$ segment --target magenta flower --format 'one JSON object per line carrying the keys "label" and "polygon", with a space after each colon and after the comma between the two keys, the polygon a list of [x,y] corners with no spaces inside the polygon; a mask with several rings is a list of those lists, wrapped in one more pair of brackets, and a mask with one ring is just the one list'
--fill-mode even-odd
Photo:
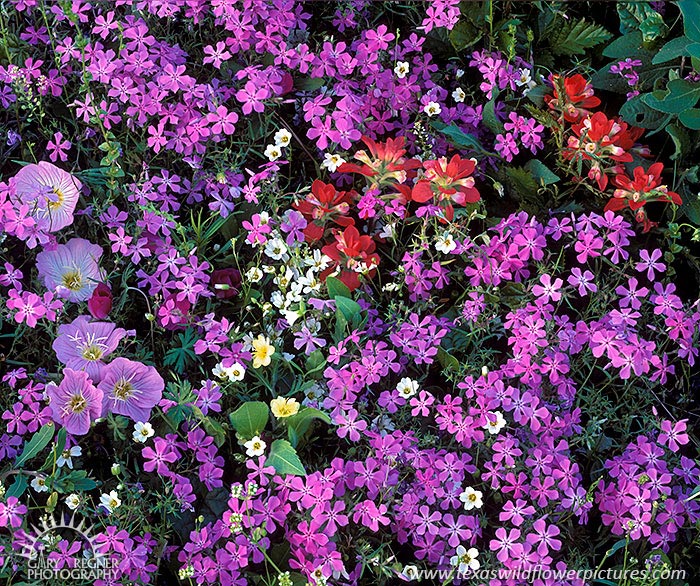
{"label": "magenta flower", "polygon": [[81,370],[86,371],[94,383],[99,383],[101,378],[101,372],[106,363],[102,359],[112,353],[126,333],[122,328],[116,328],[115,324],[108,322],[91,322],[87,316],[80,316],[71,323],[60,326],[58,330],[58,335],[53,344],[53,348],[59,360],[72,370]]}
{"label": "magenta flower", "polygon": [[37,164],[31,164],[22,168],[15,176],[15,186],[17,194],[25,204],[29,205],[32,216],[42,229],[52,232],[57,231],[73,223],[73,213],[77,204],[82,184],[70,174],[50,163],[42,161]]}
{"label": "magenta flower", "polygon": [[85,301],[90,298],[98,283],[104,280],[104,275],[97,264],[103,252],[101,247],[82,238],[73,238],[66,244],[58,245],[54,250],[44,251],[38,254],[36,264],[40,277],[48,289],[54,291],[60,296],[74,302]]}
{"label": "magenta flower", "polygon": [[154,367],[119,357],[106,366],[102,372],[102,380],[97,387],[104,393],[103,408],[105,413],[110,412],[126,416],[135,421],[145,422],[149,420],[152,408],[160,401],[164,387],[164,381]]}
{"label": "magenta flower", "polygon": [[50,151],[49,157],[53,163],[58,159],[64,162],[68,159],[67,151],[72,147],[72,143],[64,138],[61,132],[56,132],[53,139],[47,143],[47,151]]}
{"label": "magenta flower", "polygon": [[17,528],[21,526],[22,522],[22,516],[27,513],[27,507],[19,502],[18,497],[11,496],[7,498],[6,503],[0,502],[0,527],[8,527]]}
{"label": "magenta flower", "polygon": [[94,387],[86,372],[65,368],[63,372],[64,377],[59,385],[51,384],[47,386],[46,392],[54,421],[63,425],[68,433],[75,435],[84,435],[89,431],[91,423],[102,415],[102,405],[103,395],[102,391]]}

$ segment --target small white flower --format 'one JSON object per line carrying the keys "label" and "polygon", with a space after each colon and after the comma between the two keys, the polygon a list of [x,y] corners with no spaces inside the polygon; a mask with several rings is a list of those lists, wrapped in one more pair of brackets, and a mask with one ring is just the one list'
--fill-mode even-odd
{"label": "small white flower", "polygon": [[111,467],[111,474],[115,476],[119,475],[121,471],[121,467],[119,463],[118,462],[114,462]]}
{"label": "small white flower", "polygon": [[274,260],[289,260],[288,252],[288,248],[286,244],[282,239],[278,238],[274,238],[269,240],[268,240],[265,246],[264,251],[266,255]]}
{"label": "small white flower", "polygon": [[282,154],[281,149],[278,145],[272,145],[267,145],[267,146],[263,154],[268,158],[270,162],[272,162],[280,158],[281,154]]}
{"label": "small white flower", "polygon": [[390,222],[385,225],[379,235],[380,238],[390,238],[388,239],[394,238],[396,232],[396,228],[397,222]]}
{"label": "small white flower", "polygon": [[397,78],[402,79],[406,77],[410,70],[409,63],[404,61],[398,61],[394,69],[394,73],[396,74]]}
{"label": "small white flower", "polygon": [[246,370],[244,366],[240,362],[236,362],[228,367],[224,367],[224,371],[228,379],[233,382],[237,382],[243,380]]}
{"label": "small white flower", "polygon": [[48,492],[49,488],[46,484],[46,478],[43,476],[36,476],[31,482],[31,487],[37,492]]}
{"label": "small white flower", "polygon": [[435,248],[440,252],[447,254],[453,251],[458,246],[451,234],[447,231],[446,231],[439,235],[435,244]]}
{"label": "small white flower", "polygon": [[134,427],[134,431],[132,435],[134,441],[140,443],[144,443],[151,437],[155,434],[155,432],[150,422],[137,422]]}
{"label": "small white flower", "polygon": [[457,69],[455,75],[456,78],[459,79],[463,76],[465,72],[461,69]]}
{"label": "small white flower", "polygon": [[110,514],[121,505],[121,501],[116,491],[111,491],[108,493],[102,493],[100,500],[100,505],[104,507]]}
{"label": "small white flower", "polygon": [[457,87],[452,93],[452,97],[456,102],[460,103],[464,102],[465,98],[466,98],[466,94],[462,88],[461,87]]}
{"label": "small white flower", "polygon": [[430,118],[441,113],[441,106],[437,102],[431,101],[426,104],[423,109],[424,113],[426,113]]}
{"label": "small white flower", "polygon": [[390,292],[396,291],[400,288],[399,284],[394,282],[390,282],[383,286],[382,289],[383,291]]}
{"label": "small white flower", "polygon": [[276,132],[274,136],[275,146],[283,148],[289,145],[291,141],[292,135],[288,130],[283,128]]}
{"label": "small white flower", "polygon": [[263,455],[266,447],[266,443],[258,436],[254,436],[252,439],[244,443],[244,447],[246,448],[246,455],[250,457],[254,457]]}
{"label": "small white flower", "polygon": [[515,82],[518,87],[521,87],[525,85],[529,85],[531,81],[531,74],[530,70],[526,69],[519,69],[519,78],[516,79]]}
{"label": "small white flower", "polygon": [[64,500],[67,507],[72,510],[76,510],[81,504],[81,499],[79,495],[75,493],[70,493]]}
{"label": "small white flower", "polygon": [[419,385],[417,381],[415,381],[408,377],[403,377],[399,382],[396,387],[396,389],[402,397],[406,398],[410,397],[414,395],[418,392]]}
{"label": "small white flower", "polygon": [[72,457],[78,457],[82,454],[82,450],[80,446],[74,446],[69,449],[64,450],[61,455],[56,461],[56,465],[59,467],[66,466],[71,469],[73,468]]}
{"label": "small white flower", "polygon": [[406,580],[411,581],[417,580],[419,577],[419,571],[416,565],[405,565],[401,574]]}
{"label": "small white flower", "polygon": [[263,273],[261,269],[257,267],[251,267],[246,273],[246,277],[250,282],[255,283],[259,282],[263,278]]}
{"label": "small white flower", "polygon": [[500,411],[493,412],[489,412],[487,415],[488,421],[483,427],[488,430],[491,435],[495,435],[499,433],[506,425],[506,421]]}
{"label": "small white flower", "polygon": [[482,497],[483,495],[481,491],[476,490],[471,487],[468,487],[460,494],[459,499],[463,502],[465,510],[479,509],[483,506],[483,502]]}
{"label": "small white flower", "polygon": [[456,555],[451,557],[450,562],[453,566],[458,567],[458,574],[465,574],[470,570],[477,571],[480,567],[480,562],[476,559],[480,553],[474,548],[470,548],[467,550],[464,546],[459,545],[456,550]]}
{"label": "small white flower", "polygon": [[325,153],[324,160],[321,164],[321,168],[327,169],[331,173],[335,172],[338,168],[340,166],[346,162],[343,158],[338,155],[329,153]]}

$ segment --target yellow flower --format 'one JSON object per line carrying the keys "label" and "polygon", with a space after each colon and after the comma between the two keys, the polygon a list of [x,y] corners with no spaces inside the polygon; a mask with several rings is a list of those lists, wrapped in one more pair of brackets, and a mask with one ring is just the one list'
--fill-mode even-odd
{"label": "yellow flower", "polygon": [[284,418],[289,417],[298,413],[300,406],[296,399],[292,398],[277,397],[271,401],[270,406],[273,415],[278,418]]}
{"label": "yellow flower", "polygon": [[253,351],[253,367],[257,369],[262,366],[268,366],[271,362],[271,357],[275,352],[275,348],[270,343],[269,339],[261,334],[256,339],[252,341]]}

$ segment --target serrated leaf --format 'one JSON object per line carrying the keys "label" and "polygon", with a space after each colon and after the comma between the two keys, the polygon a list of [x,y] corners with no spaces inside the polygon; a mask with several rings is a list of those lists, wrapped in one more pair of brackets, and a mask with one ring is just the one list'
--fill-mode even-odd
{"label": "serrated leaf", "polygon": [[261,433],[266,426],[269,418],[269,409],[267,404],[259,401],[251,401],[245,403],[235,411],[229,415],[229,421],[239,435],[246,439],[249,439]]}
{"label": "serrated leaf", "polygon": [[305,470],[295,450],[287,440],[278,439],[272,443],[269,454],[266,459],[265,465],[273,467],[278,474],[287,474],[299,476],[306,476]]}
{"label": "serrated leaf", "polygon": [[559,31],[554,34],[550,41],[550,46],[553,53],[557,55],[580,55],[585,54],[585,50],[609,40],[613,35],[600,25],[587,22],[584,18],[576,22],[569,22],[564,24]]}
{"label": "serrated leaf", "polygon": [[665,113],[674,114],[678,114],[693,107],[700,98],[700,83],[695,83],[680,79],[675,79],[668,82],[667,89],[667,93],[660,98],[655,91],[650,94],[646,94],[643,98],[644,103],[655,109]]}
{"label": "serrated leaf", "polygon": [[524,167],[531,173],[534,179],[542,185],[549,185],[557,182],[561,179],[538,159],[531,159]]}
{"label": "serrated leaf", "polygon": [[526,197],[536,194],[539,186],[529,170],[521,167],[506,167],[506,173],[507,177],[512,187],[521,195]]}
{"label": "serrated leaf", "polygon": [[38,430],[26,444],[22,452],[15,462],[15,469],[20,467],[33,458],[43,450],[53,438],[55,429],[53,422],[49,422]]}

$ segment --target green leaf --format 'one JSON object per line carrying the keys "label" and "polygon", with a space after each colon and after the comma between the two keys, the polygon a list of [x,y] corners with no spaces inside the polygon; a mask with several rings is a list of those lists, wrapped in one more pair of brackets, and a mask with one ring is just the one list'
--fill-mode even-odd
{"label": "green leaf", "polygon": [[342,313],[347,322],[352,322],[355,316],[359,314],[362,310],[361,306],[353,300],[343,296],[335,296],[336,309]]}
{"label": "green leaf", "polygon": [[266,465],[273,467],[278,474],[289,474],[299,476],[305,476],[306,472],[295,450],[287,440],[278,439],[272,443],[269,454],[266,460]]}
{"label": "green leaf", "polygon": [[491,131],[497,134],[504,132],[504,127],[502,122],[498,118],[495,113],[496,97],[495,92],[494,92],[493,98],[486,103],[482,111],[482,121]]}
{"label": "green leaf", "polygon": [[325,413],[315,408],[307,407],[301,409],[298,413],[284,420],[288,428],[290,442],[296,448],[298,441],[308,430],[314,420],[321,420],[328,424],[332,423],[331,418]]}
{"label": "green leaf", "polygon": [[695,83],[680,79],[675,79],[668,82],[667,88],[668,92],[661,97],[655,92],[645,95],[643,100],[646,104],[655,109],[665,113],[678,114],[693,107],[700,98],[700,83]]}
{"label": "green leaf", "polygon": [[443,368],[446,370],[450,370],[457,371],[459,368],[459,362],[456,358],[442,348],[442,347],[438,347],[438,352],[437,354],[438,360]]}
{"label": "green leaf", "polygon": [[683,125],[692,130],[700,130],[700,109],[696,108],[691,108],[679,114],[679,120]]}
{"label": "green leaf", "polygon": [[548,86],[544,85],[537,85],[529,90],[526,95],[527,98],[540,108],[544,107],[544,96],[552,93],[552,88]]}
{"label": "green leaf", "polygon": [[683,16],[684,25],[684,29],[686,36],[695,42],[700,42],[700,2],[697,0],[679,0],[677,4]]}
{"label": "green leaf", "polygon": [[532,175],[534,179],[542,185],[549,185],[557,182],[561,179],[540,161],[536,159],[532,159],[524,166]]}
{"label": "green leaf", "polygon": [[26,444],[21,454],[15,462],[15,467],[20,468],[27,462],[33,458],[46,447],[53,437],[55,429],[53,422],[49,422],[38,430]]}
{"label": "green leaf", "polygon": [[687,53],[692,57],[697,58],[695,59],[700,59],[700,43],[693,43],[687,46]]}
{"label": "green leaf", "polygon": [[319,89],[326,84],[326,80],[322,77],[318,78],[305,77],[294,80],[294,88],[305,91],[313,91]]}
{"label": "green leaf", "polygon": [[326,280],[326,285],[328,292],[329,298],[333,299],[337,296],[341,296],[347,298],[353,298],[350,289],[341,281],[338,278],[329,276]]}
{"label": "green leaf", "polygon": [[671,118],[671,116],[658,111],[645,104],[642,99],[645,94],[641,94],[625,102],[620,109],[620,114],[625,122],[632,125],[647,129],[655,129],[663,127]]}
{"label": "green leaf", "polygon": [[28,487],[28,482],[25,476],[21,474],[17,474],[14,481],[7,490],[5,494],[6,497],[15,496],[13,497],[19,498],[25,492]]}
{"label": "green leaf", "polygon": [[319,371],[324,368],[327,363],[322,351],[317,349],[312,352],[308,357],[306,361],[306,375],[308,376],[313,374]]}
{"label": "green leaf", "polygon": [[449,38],[452,45],[457,52],[461,52],[478,41],[482,36],[481,30],[475,26],[471,21],[461,19],[449,33]]}
{"label": "green leaf", "polygon": [[652,61],[653,64],[665,63],[671,60],[684,56],[690,56],[689,48],[691,43],[690,39],[688,37],[682,36],[670,40],[653,56]]}
{"label": "green leaf", "polygon": [[666,131],[673,140],[675,147],[675,153],[668,158],[674,161],[682,157],[690,148],[690,138],[687,131],[676,123],[666,126]]}
{"label": "green leaf", "polygon": [[251,401],[245,403],[235,411],[228,416],[231,424],[239,435],[246,439],[250,439],[255,436],[260,434],[266,426],[269,418],[269,408],[267,404],[259,401]]}
{"label": "green leaf", "polygon": [[651,42],[657,38],[665,36],[668,32],[668,28],[665,24],[660,14],[654,10],[645,2],[618,2],[617,8],[621,23],[620,30],[623,34],[638,29],[642,34],[645,42]]}
{"label": "green leaf", "polygon": [[603,56],[615,59],[623,59],[632,55],[643,61],[650,62],[655,54],[655,52],[645,47],[643,43],[641,31],[633,31],[629,33],[617,38],[610,43],[602,52]]}
{"label": "green leaf", "polygon": [[682,199],[682,203],[679,207],[679,212],[687,217],[692,222],[696,225],[700,225],[700,193],[692,191],[687,185],[686,183],[683,183],[679,191]]}
{"label": "green leaf", "polygon": [[[611,73],[609,69],[617,63],[610,63],[591,76],[591,83],[594,88],[624,94],[626,94],[630,89],[626,79],[620,75]],[[652,87],[657,80],[666,77],[668,70],[668,66],[661,64],[657,65],[653,65],[648,61],[643,60],[643,65],[637,69],[639,76],[638,86],[640,90],[645,91]]]}
{"label": "green leaf", "polygon": [[528,197],[536,194],[539,187],[532,174],[529,170],[521,167],[506,167],[506,174],[511,186],[522,196]]}
{"label": "green leaf", "polygon": [[559,31],[555,31],[549,42],[552,52],[556,55],[573,55],[577,54],[584,55],[586,49],[593,47],[610,39],[613,36],[603,27],[596,24],[588,23],[584,18],[576,22],[571,22],[563,23]]}
{"label": "green leaf", "polygon": [[435,122],[431,124],[436,130],[444,135],[456,146],[466,149],[470,149],[482,152],[486,152],[484,148],[479,141],[474,135],[464,132],[455,125],[454,124],[448,125],[439,122]]}

